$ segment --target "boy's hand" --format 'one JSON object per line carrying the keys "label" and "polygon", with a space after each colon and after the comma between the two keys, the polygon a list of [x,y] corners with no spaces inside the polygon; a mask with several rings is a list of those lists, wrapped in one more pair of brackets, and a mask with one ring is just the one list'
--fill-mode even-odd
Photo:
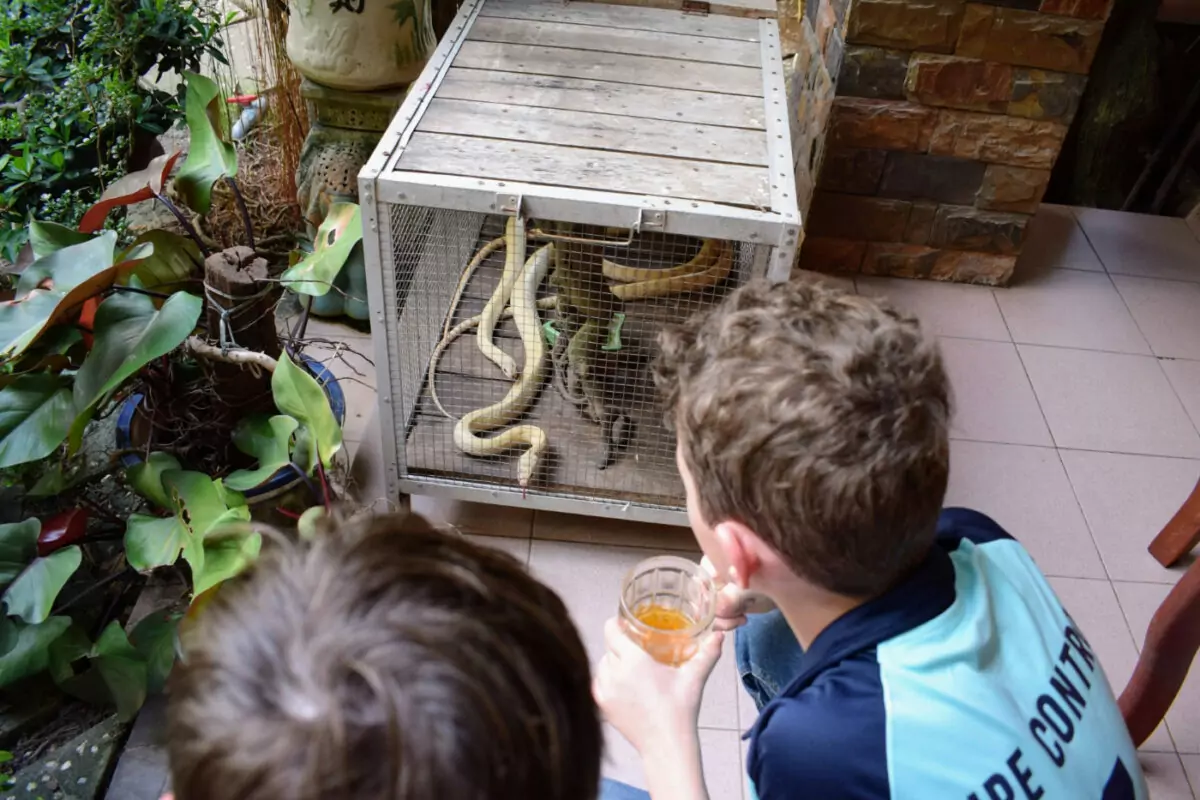
{"label": "boy's hand", "polygon": [[718,590],[715,607],[714,630],[721,631],[733,630],[745,624],[747,613],[759,613],[771,610],[773,605],[765,596],[741,589],[737,584],[724,581],[722,577],[717,575],[716,570],[709,558],[706,556],[701,559],[701,566],[713,579]]}
{"label": "boy's hand", "polygon": [[705,684],[721,654],[723,634],[718,631],[708,634],[693,657],[679,667],[668,666],[655,660],[625,634],[618,620],[613,617],[605,625],[606,652],[597,669],[593,685],[593,695],[605,718],[646,758],[648,747],[656,752],[675,747],[689,747],[697,734],[699,708]]}

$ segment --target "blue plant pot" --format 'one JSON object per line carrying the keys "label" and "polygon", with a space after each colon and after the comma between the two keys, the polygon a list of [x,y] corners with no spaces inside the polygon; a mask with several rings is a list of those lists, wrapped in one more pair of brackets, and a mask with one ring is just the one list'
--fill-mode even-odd
{"label": "blue plant pot", "polygon": [[[342,425],[345,419],[345,397],[337,379],[325,366],[303,355],[300,362],[317,380],[324,392],[337,422]],[[301,483],[302,479],[291,469],[283,468],[265,483],[253,489],[241,493],[249,505],[260,503],[283,494]],[[143,398],[142,394],[134,394],[126,399],[119,410],[115,435],[117,450],[131,450],[134,446],[132,432],[133,423]],[[142,456],[132,453],[127,453],[120,458],[126,470],[143,462]]]}

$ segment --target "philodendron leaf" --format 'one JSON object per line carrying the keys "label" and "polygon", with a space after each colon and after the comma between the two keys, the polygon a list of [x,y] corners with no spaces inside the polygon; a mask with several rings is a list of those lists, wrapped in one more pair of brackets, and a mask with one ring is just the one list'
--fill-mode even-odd
{"label": "philodendron leaf", "polygon": [[272,377],[272,392],[277,408],[282,412],[296,418],[307,432],[322,464],[328,468],[342,444],[342,431],[330,407],[327,397],[316,379],[296,364],[284,353],[280,357]]}
{"label": "philodendron leaf", "polygon": [[99,230],[112,209],[148,200],[161,193],[164,185],[168,179],[180,152],[157,156],[142,170],[128,174],[108,186],[98,202],[87,211],[80,222],[80,230],[87,231]]}
{"label": "philodendron leaf", "polygon": [[175,661],[175,644],[176,634],[182,614],[165,609],[150,613],[134,627],[130,635],[131,642],[145,661],[147,669],[147,682],[149,691],[156,692],[162,689]]}
{"label": "philodendron leaf", "polygon": [[14,621],[6,617],[0,618],[0,682],[0,689],[24,678],[41,672],[49,667],[51,645],[71,627],[71,618],[63,616],[53,616],[40,623],[32,625]]}
{"label": "philodendron leaf", "polygon": [[287,287],[298,293],[315,296],[323,296],[329,292],[354,247],[362,238],[361,210],[356,203],[333,203],[320,227],[314,240],[314,250],[302,258],[282,274],[280,280]]}
{"label": "philodendron leaf", "polygon": [[123,721],[132,719],[145,701],[147,689],[147,665],[142,655],[129,641],[119,622],[114,619],[102,632],[95,644],[91,655],[93,665],[100,675]]}
{"label": "philodendron leaf", "polygon": [[300,537],[307,541],[313,540],[317,535],[320,529],[320,525],[326,515],[326,509],[322,506],[313,506],[304,511],[297,522],[297,530]]}
{"label": "philodendron leaf", "polygon": [[108,231],[86,241],[56,250],[34,262],[22,274],[17,285],[14,300],[0,302],[0,357],[12,357],[21,353],[41,335],[44,330],[76,312],[82,301],[111,285],[116,278],[118,269],[114,266],[115,232]]}
{"label": "philodendron leaf", "polygon": [[244,543],[226,543],[224,537],[239,540],[251,535],[238,531],[238,524],[250,521],[249,508],[243,504],[231,507],[227,504],[232,500],[241,500],[240,495],[224,491],[222,484],[201,473],[185,471],[170,471],[163,474],[163,483],[174,499],[177,510],[176,518],[187,532],[183,555],[191,568],[194,592],[198,594],[224,580],[236,566],[238,571],[257,555],[257,543],[250,551]]}
{"label": "philodendron leaf", "polygon": [[40,534],[41,526],[39,519],[31,518],[18,523],[0,524],[0,587],[6,586],[16,579],[30,562],[37,556],[37,540]]}
{"label": "philodendron leaf", "polygon": [[67,437],[71,422],[76,416],[72,393],[67,381],[59,375],[35,373],[21,376],[0,391],[0,469],[41,459],[52,454]]}
{"label": "philodendron leaf", "polygon": [[185,114],[190,136],[189,152],[183,168],[174,180],[176,189],[194,211],[205,215],[211,209],[211,193],[213,184],[223,177],[235,175],[237,170],[237,155],[229,136],[229,124],[224,102],[217,84],[210,79],[188,71],[184,76],[187,85]]}
{"label": "philodendron leaf", "polygon": [[227,530],[218,530],[208,536],[203,543],[204,555],[203,568],[198,571],[193,570],[193,588],[195,593],[199,594],[239,574],[257,558],[261,547],[261,535],[256,532],[250,532]]}
{"label": "philodendron leaf", "polygon": [[35,259],[40,259],[63,248],[88,241],[93,238],[93,234],[82,232],[54,222],[32,221],[29,226],[31,248]]}
{"label": "philodendron leaf", "polygon": [[198,246],[191,239],[165,230],[156,229],[145,232],[134,241],[131,250],[141,245],[153,246],[153,253],[142,260],[129,278],[138,280],[143,288],[170,293],[182,288],[188,280],[199,275],[203,266],[203,258]]}
{"label": "philodendron leaf", "polygon": [[183,548],[187,544],[188,530],[176,516],[161,518],[132,513],[128,518],[124,537],[125,553],[127,562],[137,570],[144,573],[159,567],[174,564]]}
{"label": "philodendron leaf", "polygon": [[82,441],[83,431],[95,412],[96,408],[128,379],[153,360],[167,354],[181,344],[196,326],[203,304],[199,297],[186,293],[177,293],[168,298],[158,310],[149,296],[128,292],[117,292],[100,303],[95,319],[93,348],[76,375],[74,387],[74,400],[78,413],[70,429],[70,450],[76,452]]}
{"label": "philodendron leaf", "polygon": [[227,487],[235,491],[244,492],[264,484],[280,470],[288,466],[290,462],[289,449],[292,435],[300,424],[295,418],[285,415],[279,415],[268,418],[261,415],[246,418],[239,423],[233,434],[234,444],[240,451],[257,459],[258,467],[252,470],[239,470],[229,475],[224,482]]}
{"label": "philodendron leaf", "polygon": [[[143,655],[131,645],[119,622],[115,620],[107,625],[97,640],[81,653],[80,646],[86,643],[86,638],[75,637],[70,633],[64,636],[52,657],[51,668],[57,683],[64,692],[94,704],[112,704],[116,706],[119,716],[125,720],[132,718],[144,702],[147,689],[147,667]],[[77,675],[65,661],[69,658],[76,661],[84,657],[88,660],[88,667]]]}
{"label": "philodendron leaf", "polygon": [[131,487],[141,495],[161,508],[169,510],[175,507],[163,484],[163,473],[172,470],[180,470],[181,466],[175,456],[162,452],[151,452],[144,461],[128,469],[125,476]]}
{"label": "philodendron leaf", "polygon": [[49,616],[54,602],[62,588],[80,565],[82,556],[80,548],[76,545],[71,545],[45,557],[34,558],[3,593],[3,603],[9,615],[16,616],[31,624],[43,623]]}

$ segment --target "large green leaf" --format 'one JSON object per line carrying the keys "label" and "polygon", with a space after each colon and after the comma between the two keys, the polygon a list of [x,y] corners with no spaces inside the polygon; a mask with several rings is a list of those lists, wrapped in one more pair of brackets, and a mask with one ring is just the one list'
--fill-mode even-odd
{"label": "large green leaf", "polygon": [[143,573],[159,567],[174,564],[188,540],[189,532],[176,516],[161,518],[132,513],[127,521],[124,541],[126,558],[130,566]]}
{"label": "large green leaf", "polygon": [[18,355],[37,339],[45,329],[65,318],[89,297],[110,286],[125,265],[114,265],[115,232],[108,231],[86,241],[59,249],[34,262],[22,274],[18,282],[14,299],[0,303],[0,357]]}
{"label": "large green leaf", "polygon": [[292,435],[300,424],[295,418],[285,415],[279,415],[268,418],[263,414],[241,420],[233,434],[234,444],[240,451],[257,459],[258,467],[252,470],[239,470],[229,475],[224,482],[228,488],[241,492],[260,486],[290,463],[289,447]]}
{"label": "large green leaf", "polygon": [[84,429],[100,403],[107,399],[125,381],[151,361],[168,353],[182,343],[194,329],[202,310],[202,299],[187,293],[175,293],[164,302],[161,309],[156,309],[152,299],[144,295],[127,292],[117,292],[101,303],[95,317],[94,330],[95,343],[90,354],[77,373],[74,386],[74,401],[78,414],[70,430],[70,446],[72,453],[80,447]]}
{"label": "large green leaf", "polygon": [[63,691],[95,704],[111,703],[116,706],[119,716],[124,720],[131,719],[144,702],[147,691],[147,667],[144,657],[129,641],[119,622],[114,620],[107,625],[95,643],[86,654],[90,666],[77,676],[60,663],[53,664],[56,680]]}
{"label": "large green leaf", "polygon": [[0,587],[6,586],[18,577],[26,567],[37,555],[37,541],[41,528],[41,522],[34,517],[18,523],[0,524]]}
{"label": "large green leaf", "polygon": [[176,189],[192,209],[202,214],[207,214],[211,207],[211,192],[213,184],[223,177],[235,175],[237,170],[237,155],[229,136],[229,123],[224,101],[217,84],[208,78],[191,72],[184,74],[187,85],[185,114],[190,136],[189,152],[183,168],[174,180]]}
{"label": "large green leaf", "polygon": [[60,684],[75,676],[74,666],[76,662],[89,656],[92,650],[92,643],[86,632],[79,624],[75,622],[70,628],[54,641],[50,648],[48,669],[55,682]]}
{"label": "large green leaf", "polygon": [[23,375],[0,391],[0,469],[41,459],[53,453],[66,438],[76,414],[71,390],[65,379],[58,375],[34,373]]}
{"label": "large green leaf", "polygon": [[34,257],[39,259],[66,247],[85,242],[93,238],[93,234],[85,233],[54,222],[32,221],[29,226],[30,242]]}
{"label": "large green leaf", "polygon": [[323,296],[329,292],[356,244],[360,242],[363,236],[360,207],[352,203],[333,203],[320,227],[314,240],[314,250],[284,272],[280,279],[283,284],[297,293],[315,296]]}
{"label": "large green leaf", "polygon": [[[235,526],[250,520],[249,510],[240,495],[226,492],[220,481],[215,481],[203,473],[184,471],[170,471],[163,474],[163,483],[173,498],[177,509],[176,518],[187,532],[183,555],[192,570],[193,590],[197,594],[223,580],[234,567],[240,568],[257,554],[257,545],[251,554],[233,552],[241,549],[224,541],[224,536],[233,528],[232,538],[245,537],[245,533],[237,533]],[[216,560],[212,565],[208,564],[211,555]],[[231,506],[231,500],[240,503]]]}
{"label": "large green leaf", "polygon": [[277,408],[282,412],[296,418],[306,431],[316,449],[320,461],[328,468],[342,444],[342,431],[331,409],[325,394],[317,380],[297,365],[284,353],[280,358],[272,376],[272,392]]}
{"label": "large green leaf", "polygon": [[143,288],[164,292],[171,292],[180,289],[190,279],[199,275],[203,266],[203,258],[197,245],[189,238],[163,230],[156,229],[145,232],[135,240],[130,249],[143,245],[153,246],[153,253],[143,259],[133,272],[130,278],[137,278]]}
{"label": "large green leaf", "polygon": [[250,533],[218,529],[203,540],[204,555],[203,567],[198,571],[193,568],[193,589],[197,595],[239,574],[257,558],[261,547],[261,534],[254,532]]}
{"label": "large green leaf", "polygon": [[181,469],[181,465],[173,455],[162,452],[151,452],[144,461],[128,469],[125,476],[131,487],[141,495],[161,508],[170,510],[174,508],[174,503],[164,487],[162,477],[164,472]]}
{"label": "large green leaf", "polygon": [[71,618],[63,616],[53,616],[38,624],[30,625],[14,621],[6,617],[0,619],[0,687],[5,687],[21,679],[42,672],[50,665],[50,649],[54,642],[71,627]]}
{"label": "large green leaf", "polygon": [[17,616],[26,622],[33,624],[44,622],[49,616],[55,600],[62,589],[81,563],[82,556],[80,548],[75,544],[56,551],[49,556],[36,558],[30,562],[22,572],[8,587],[3,594],[3,603],[9,615]]}
{"label": "large green leaf", "polygon": [[153,693],[162,689],[175,661],[175,643],[178,626],[182,615],[166,608],[151,613],[138,623],[131,632],[130,639],[133,645],[141,655],[146,664],[148,689]]}

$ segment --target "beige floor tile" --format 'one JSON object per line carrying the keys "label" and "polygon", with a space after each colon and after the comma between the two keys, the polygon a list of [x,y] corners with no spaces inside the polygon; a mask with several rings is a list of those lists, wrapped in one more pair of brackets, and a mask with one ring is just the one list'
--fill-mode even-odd
{"label": "beige floor tile", "polygon": [[1033,391],[1013,344],[949,338],[941,338],[940,345],[954,395],[955,413],[950,435],[955,438],[1016,444],[1045,445],[1053,444]]}
{"label": "beige floor tile", "polygon": [[1169,456],[1200,457],[1200,438],[1155,358],[1080,350],[1019,345],[1018,349],[1058,447]]}
{"label": "beige floor tile", "polygon": [[533,537],[540,539],[602,545],[700,552],[690,528],[544,511],[536,511],[533,525]]}
{"label": "beige floor tile", "polygon": [[[704,774],[710,798],[714,800],[737,800],[743,797],[744,771],[742,766],[743,760],[738,734],[732,731],[702,729],[699,734]],[[614,728],[605,725],[606,754],[603,770],[604,776],[640,788],[645,789],[645,774],[641,760],[636,751]]]}
{"label": "beige floor tile", "polygon": [[1084,451],[1062,450],[1060,454],[1110,578],[1117,580],[1147,581],[1173,584],[1187,567],[1163,568],[1147,551],[1148,545],[1189,495],[1200,476],[1200,461]]}
{"label": "beige floor tile", "polygon": [[529,540],[534,512],[527,509],[450,500],[424,495],[414,495],[411,499],[411,508],[432,521],[450,525],[468,534]]}
{"label": "beige floor tile", "polygon": [[[530,558],[530,567],[533,573],[557,591],[567,605],[586,644],[594,665],[604,653],[604,623],[616,614],[621,582],[625,574],[648,554],[642,549],[609,547],[533,540]],[[731,637],[725,642],[725,651],[708,682],[701,708],[700,727],[734,731],[738,729],[736,682],[732,641]]]}
{"label": "beige floor tile", "polygon": [[1002,341],[1009,341],[1009,333],[997,305],[991,288],[925,281],[861,277],[856,281],[860,294],[885,297],[898,307],[918,317],[925,332],[931,335]]}
{"label": "beige floor tile", "polygon": [[[1115,695],[1119,696],[1132,674],[1137,658],[1137,649],[1112,585],[1107,581],[1067,578],[1050,578],[1049,582],[1094,649]],[[1151,752],[1174,752],[1175,747],[1165,727],[1160,727],[1143,746],[1143,750]]]}
{"label": "beige floor tile", "polygon": [[1162,360],[1160,363],[1170,382],[1198,430],[1200,430],[1200,361],[1170,360]]}
{"label": "beige floor tile", "polygon": [[1200,359],[1200,283],[1136,278],[1116,275],[1112,279],[1153,350],[1154,354],[1162,357]]}
{"label": "beige floor tile", "polygon": [[1176,753],[1152,753],[1144,752],[1139,754],[1139,760],[1143,768],[1149,790],[1150,796],[1154,800],[1194,800],[1194,796],[1180,758]]}
{"label": "beige floor tile", "polygon": [[951,474],[945,505],[968,507],[990,515],[1027,549],[1046,575],[1104,579],[1107,575],[1057,453],[1054,449],[953,440],[951,444]]}
{"label": "beige floor tile", "polygon": [[1098,209],[1075,208],[1075,214],[1084,232],[1102,263],[1109,273],[1200,282],[1200,245],[1182,218],[1135,214]]}
{"label": "beige floor tile", "polygon": [[1149,355],[1151,350],[1108,275],[1071,270],[1054,270],[1024,281],[1018,281],[1006,289],[996,290],[995,295],[1013,340],[1022,343],[1101,350]]}
{"label": "beige floor tile", "polygon": [[[1176,747],[1180,753],[1200,754],[1200,670],[1194,665],[1165,719]],[[1160,584],[1114,582],[1114,588],[1136,644],[1140,648],[1145,638],[1151,619],[1172,587]]]}
{"label": "beige floor tile", "polygon": [[465,538],[477,544],[498,549],[508,553],[518,560],[523,564],[528,564],[530,546],[531,542],[527,537],[526,539],[470,534],[465,534]]}
{"label": "beige floor tile", "polygon": [[1103,272],[1103,267],[1069,207],[1043,204],[1028,225],[1025,244],[1015,270],[1015,278],[1019,280],[1025,276],[1039,274],[1051,269],[1064,268]]}
{"label": "beige floor tile", "polygon": [[1200,755],[1188,754],[1179,754],[1184,767],[1194,794],[1200,797]]}

